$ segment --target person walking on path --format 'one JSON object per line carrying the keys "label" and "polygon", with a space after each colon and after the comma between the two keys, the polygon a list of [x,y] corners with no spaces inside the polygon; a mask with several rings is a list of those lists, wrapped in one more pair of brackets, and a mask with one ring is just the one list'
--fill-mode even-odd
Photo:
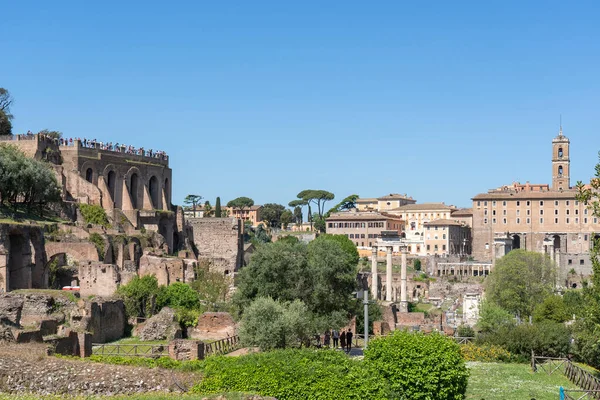
{"label": "person walking on path", "polygon": [[341,348],[344,349],[345,349],[346,345],[346,333],[343,329],[340,336]]}
{"label": "person walking on path", "polygon": [[338,331],[337,330],[333,330],[332,332],[333,344],[333,348],[336,350],[339,344],[339,339],[340,335]]}
{"label": "person walking on path", "polygon": [[324,334],[324,346],[325,348],[329,348],[330,346],[330,333],[328,329]]}
{"label": "person walking on path", "polygon": [[348,330],[347,334],[346,332],[346,336],[347,352],[349,353],[351,350],[352,346],[352,342],[353,334],[351,330]]}

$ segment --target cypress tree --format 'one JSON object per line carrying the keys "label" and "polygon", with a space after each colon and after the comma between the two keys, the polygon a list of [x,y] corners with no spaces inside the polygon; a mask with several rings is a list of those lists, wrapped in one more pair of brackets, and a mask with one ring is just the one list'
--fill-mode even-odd
{"label": "cypress tree", "polygon": [[220,197],[217,197],[216,199],[215,212],[215,216],[216,218],[220,218],[222,216],[221,205]]}

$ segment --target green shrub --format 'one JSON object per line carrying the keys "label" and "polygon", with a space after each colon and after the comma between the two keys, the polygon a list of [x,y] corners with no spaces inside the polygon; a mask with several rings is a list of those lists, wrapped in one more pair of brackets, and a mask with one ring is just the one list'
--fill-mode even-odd
{"label": "green shrub", "polygon": [[365,352],[365,362],[367,366],[377,371],[390,383],[393,398],[412,399],[462,399],[466,391],[468,374],[459,346],[451,339],[436,333],[427,335],[402,331],[396,331],[391,335],[373,340]]}
{"label": "green shrub", "polygon": [[94,244],[97,250],[99,257],[100,260],[103,260],[104,256],[105,246],[105,241],[103,237],[98,233],[91,233],[89,237],[89,241]]}
{"label": "green shrub", "polygon": [[263,396],[273,396],[280,400],[303,400],[318,399],[322,400],[357,399],[390,399],[388,384],[376,372],[364,367],[361,362],[350,359],[343,353],[331,350],[322,350],[316,351],[304,349],[305,350],[281,350],[238,357],[210,357],[204,361],[203,380],[191,390],[196,393],[210,394],[234,391],[248,393],[256,393]]}
{"label": "green shrub", "polygon": [[181,308],[192,309],[197,308],[200,304],[198,293],[187,284],[179,282],[175,282],[166,287],[162,287],[157,297],[157,304],[159,308],[161,308],[166,306],[174,308],[183,307]]}
{"label": "green shrub", "polygon": [[79,204],[79,208],[83,217],[85,222],[89,224],[99,225],[107,228],[110,226],[107,215],[105,211],[101,206],[97,205],[83,204]]}
{"label": "green shrub", "polygon": [[257,346],[263,351],[272,349],[296,346],[302,342],[306,342],[314,331],[312,327],[311,314],[304,303],[298,300],[290,303],[280,302],[269,297],[265,298],[260,297],[253,301],[244,312],[240,325],[239,334],[241,342],[246,346]]}
{"label": "green shrub", "polygon": [[421,264],[421,260],[419,259],[415,259],[413,265],[415,271],[421,271],[422,266]]}
{"label": "green shrub", "polygon": [[529,324],[527,323],[514,326],[502,326],[495,331],[484,334],[478,336],[477,340],[478,344],[487,344],[501,346],[516,356],[520,356],[522,360],[526,360],[531,354],[532,349],[536,355],[552,357],[561,357],[565,356],[569,353],[571,333],[569,329],[563,324],[550,321],[544,321],[540,323]]}
{"label": "green shrub", "polygon": [[150,317],[157,311],[155,303],[160,290],[158,284],[157,277],[147,275],[142,277],[135,276],[129,283],[118,288],[117,293],[118,294],[123,297],[126,309],[126,313],[129,318],[134,317]]}
{"label": "green shrub", "polygon": [[474,343],[469,343],[461,346],[461,353],[465,361],[494,362],[503,362],[520,361],[513,356],[507,350],[500,346],[484,344],[485,345],[478,345]]}

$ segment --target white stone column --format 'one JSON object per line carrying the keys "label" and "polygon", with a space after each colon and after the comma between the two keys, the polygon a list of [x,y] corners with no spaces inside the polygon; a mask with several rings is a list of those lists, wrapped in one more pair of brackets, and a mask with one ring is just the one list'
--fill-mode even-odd
{"label": "white stone column", "polygon": [[372,246],[372,254],[371,283],[371,295],[373,300],[378,300],[378,278],[377,257],[378,251],[377,246]]}
{"label": "white stone column", "polygon": [[386,248],[387,252],[386,263],[386,301],[391,302],[392,300],[392,250],[393,250],[392,246],[387,246]]}
{"label": "white stone column", "polygon": [[408,312],[407,287],[407,255],[406,246],[401,246],[400,250],[401,252],[401,291],[400,308],[400,312]]}
{"label": "white stone column", "polygon": [[550,258],[554,261],[555,257],[554,245],[552,244],[553,245],[548,245],[548,250]]}

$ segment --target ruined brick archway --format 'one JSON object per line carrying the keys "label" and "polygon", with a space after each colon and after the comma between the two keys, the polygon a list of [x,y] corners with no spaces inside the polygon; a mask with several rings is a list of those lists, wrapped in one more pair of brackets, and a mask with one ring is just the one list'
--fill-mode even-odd
{"label": "ruined brick archway", "polygon": [[95,245],[87,242],[79,243],[48,242],[47,242],[45,246],[47,259],[49,260],[53,257],[60,254],[67,254],[79,261],[99,261],[98,253]]}
{"label": "ruined brick archway", "polygon": [[131,167],[123,177],[128,193],[130,197],[131,205],[133,209],[138,209],[142,207],[143,203],[144,194],[143,175],[140,170],[136,167]]}
{"label": "ruined brick archway", "polygon": [[89,161],[85,161],[80,170],[80,174],[82,178],[83,178],[87,181],[93,184],[97,184],[98,180],[98,171],[94,168],[94,164]]}

